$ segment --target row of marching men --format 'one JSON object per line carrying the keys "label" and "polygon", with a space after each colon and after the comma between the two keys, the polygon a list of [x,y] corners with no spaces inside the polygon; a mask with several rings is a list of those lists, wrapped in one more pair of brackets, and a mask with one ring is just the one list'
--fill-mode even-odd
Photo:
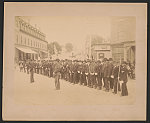
{"label": "row of marching men", "polygon": [[41,74],[50,77],[54,77],[55,79],[55,83],[57,91],[58,90],[60,89],[60,84],[59,79],[63,79],[73,84],[78,84],[101,90],[103,89],[104,91],[109,92],[109,91],[115,93],[113,94],[117,94],[118,91],[121,91],[121,95],[123,96],[127,96],[128,95],[127,84],[126,84],[128,80],[128,69],[125,61],[121,63],[113,61],[111,57],[110,59],[104,58],[102,62],[100,61],[89,60],[83,61],[73,60],[75,61],[67,60],[59,60],[59,59],[51,61],[45,61],[41,63],[37,63],[33,61],[31,62],[26,62],[22,64],[24,64],[22,70],[27,71],[27,73],[31,72],[31,82],[35,81],[34,80],[33,73]]}

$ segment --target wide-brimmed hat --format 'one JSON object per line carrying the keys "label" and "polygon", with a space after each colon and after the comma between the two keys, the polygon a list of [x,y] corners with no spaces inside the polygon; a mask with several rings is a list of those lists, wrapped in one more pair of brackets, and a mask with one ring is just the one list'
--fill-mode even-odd
{"label": "wide-brimmed hat", "polygon": [[57,59],[55,60],[58,62],[61,60]]}

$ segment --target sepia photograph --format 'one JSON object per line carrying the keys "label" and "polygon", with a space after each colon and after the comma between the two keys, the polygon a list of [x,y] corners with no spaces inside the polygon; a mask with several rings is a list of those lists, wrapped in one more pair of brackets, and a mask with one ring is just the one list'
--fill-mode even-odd
{"label": "sepia photograph", "polygon": [[[108,104],[133,104],[135,100],[135,57],[136,47],[135,38],[136,18],[132,16],[130,17],[125,16],[121,17],[88,17],[37,17],[17,16],[15,19],[15,40],[14,44],[15,48],[15,97],[16,101],[23,103],[42,104]],[[52,100],[50,99],[56,97]]]}
{"label": "sepia photograph", "polygon": [[74,121],[86,121],[90,120],[94,121],[117,120],[146,120],[146,83],[147,45],[146,8],[147,10],[146,4],[120,3],[47,3],[12,3],[5,3],[4,24],[4,50],[3,81],[3,120],[27,120],[56,121],[60,120],[67,121],[69,120]]}

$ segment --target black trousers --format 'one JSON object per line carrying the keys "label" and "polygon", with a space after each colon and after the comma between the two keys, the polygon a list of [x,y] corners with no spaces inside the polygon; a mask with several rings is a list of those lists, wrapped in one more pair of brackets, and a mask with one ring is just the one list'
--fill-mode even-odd
{"label": "black trousers", "polygon": [[124,96],[128,96],[128,91],[127,87],[126,82],[123,82],[122,85],[122,90],[121,95]]}
{"label": "black trousers", "polygon": [[109,77],[110,89],[113,89],[114,85],[114,79],[110,77]]}
{"label": "black trousers", "polygon": [[97,78],[97,86],[100,90],[102,87],[102,78],[100,74],[98,74],[96,78]]}
{"label": "black trousers", "polygon": [[117,94],[117,91],[120,91],[120,83],[118,82],[118,78],[114,78],[114,93]]}
{"label": "black trousers", "polygon": [[104,77],[104,87],[107,89],[105,90],[109,90],[109,86],[108,77]]}
{"label": "black trousers", "polygon": [[91,86],[91,78],[89,77],[91,77],[89,73],[87,76],[86,74],[86,79],[88,87],[89,86]]}
{"label": "black trousers", "polygon": [[30,73],[30,81],[31,83],[34,82],[34,72],[32,70]]}
{"label": "black trousers", "polygon": [[77,72],[74,72],[73,77],[73,83],[76,84],[77,82]]}
{"label": "black trousers", "polygon": [[90,81],[91,85],[90,86],[92,87],[96,85],[96,82],[95,75],[90,75]]}
{"label": "black trousers", "polygon": [[86,85],[85,84],[86,80],[86,76],[84,72],[81,74],[80,73],[81,78],[80,79],[80,84]]}
{"label": "black trousers", "polygon": [[58,72],[59,73],[55,73],[55,84],[56,90],[60,90],[60,80],[59,82],[60,77],[60,73]]}
{"label": "black trousers", "polygon": [[70,82],[73,83],[73,81],[74,73],[71,73],[70,76]]}

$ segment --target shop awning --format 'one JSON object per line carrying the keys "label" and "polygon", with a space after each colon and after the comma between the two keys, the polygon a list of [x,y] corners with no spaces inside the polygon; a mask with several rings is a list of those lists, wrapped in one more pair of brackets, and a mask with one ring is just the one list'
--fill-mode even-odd
{"label": "shop awning", "polygon": [[49,52],[44,51],[40,51],[40,52],[48,54],[47,53]]}
{"label": "shop awning", "polygon": [[38,53],[30,49],[23,48],[17,47],[16,46],[17,49],[25,53],[27,53],[38,54]]}

